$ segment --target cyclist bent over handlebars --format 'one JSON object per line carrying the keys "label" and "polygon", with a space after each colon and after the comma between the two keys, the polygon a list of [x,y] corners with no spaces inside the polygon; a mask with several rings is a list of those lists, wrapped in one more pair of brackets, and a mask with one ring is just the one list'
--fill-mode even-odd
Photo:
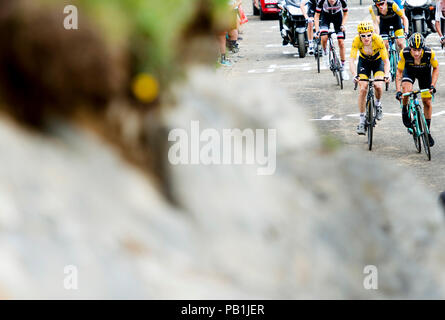
{"label": "cyclist bent over handlebars", "polygon": [[[354,38],[350,55],[350,70],[354,78],[354,83],[359,81],[360,89],[358,103],[360,114],[360,121],[357,127],[357,134],[361,135],[365,135],[365,123],[366,119],[365,108],[366,98],[368,87],[368,82],[358,80],[366,80],[370,78],[372,72],[376,80],[384,80],[389,83],[389,60],[387,51],[382,38],[378,35],[374,33],[374,28],[372,22],[364,21],[358,24],[357,30],[359,34]],[[376,116],[377,120],[381,120],[383,116],[382,110],[381,99],[383,88],[382,82],[376,82],[374,85],[376,98],[375,103],[377,111]],[[355,61],[357,57],[357,52],[359,52],[359,60],[357,66],[357,72],[355,72]]]}
{"label": "cyclist bent over handlebars", "polygon": [[322,44],[325,66],[329,67],[327,48],[327,34],[331,23],[333,23],[338,42],[342,67],[342,78],[347,81],[349,77],[347,73],[344,69],[345,57],[345,49],[344,44],[346,27],[345,27],[348,15],[348,8],[346,0],[319,0],[317,3],[316,12],[314,18],[315,29],[317,34],[317,39],[321,35],[321,44]]}
{"label": "cyclist bent over handlebars", "polygon": [[[397,94],[396,99],[400,101],[402,97],[401,86],[404,93],[413,91],[413,84],[417,78],[420,89],[430,89],[430,91],[422,92],[421,96],[424,108],[424,115],[430,132],[432,112],[432,96],[430,92],[435,93],[436,91],[435,87],[439,76],[439,64],[434,51],[425,45],[425,38],[419,33],[414,33],[409,39],[408,46],[400,52],[400,59],[397,72],[396,81]],[[404,124],[407,128],[411,128],[411,125],[407,107],[409,98],[408,96],[403,96],[402,119]],[[434,140],[429,133],[429,143],[431,148],[434,144]],[[433,70],[431,73],[431,67]]]}

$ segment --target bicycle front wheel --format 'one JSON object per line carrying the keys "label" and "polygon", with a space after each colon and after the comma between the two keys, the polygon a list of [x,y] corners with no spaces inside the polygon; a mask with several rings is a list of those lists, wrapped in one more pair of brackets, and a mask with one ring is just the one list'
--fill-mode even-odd
{"label": "bicycle front wheel", "polygon": [[416,129],[414,129],[413,132],[413,138],[416,149],[418,153],[421,153],[421,139],[420,134],[419,136]]}
{"label": "bicycle front wheel", "polygon": [[396,77],[397,65],[398,61],[397,60],[397,54],[395,50],[391,50],[390,59],[390,68],[391,78],[391,82],[394,82]]}
{"label": "bicycle front wheel", "polygon": [[366,105],[367,111],[367,120],[366,118],[367,125],[368,145],[369,151],[373,150],[372,149],[373,139],[374,118],[374,100],[369,98],[368,97]]}
{"label": "bicycle front wheel", "polygon": [[426,122],[421,112],[421,109],[418,105],[416,108],[418,120],[419,128],[420,131],[425,153],[429,162],[431,159],[431,154],[429,142],[429,137],[426,130],[427,126]]}
{"label": "bicycle front wheel", "polygon": [[321,50],[320,42],[318,39],[316,42],[316,52],[317,68],[319,74],[320,72],[320,61],[322,53]]}

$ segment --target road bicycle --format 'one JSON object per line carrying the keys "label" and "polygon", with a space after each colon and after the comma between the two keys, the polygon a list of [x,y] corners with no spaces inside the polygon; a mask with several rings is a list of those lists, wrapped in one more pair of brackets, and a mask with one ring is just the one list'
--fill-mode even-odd
{"label": "road bicycle", "polygon": [[337,80],[337,86],[338,84],[342,90],[343,88],[343,79],[341,71],[342,71],[342,65],[336,51],[334,44],[332,34],[336,33],[334,31],[330,31],[322,33],[319,36],[327,34],[328,36],[328,41],[329,59],[330,69],[333,73],[334,76]]}
{"label": "road bicycle", "polygon": [[[412,124],[412,128],[408,128],[408,132],[412,134],[415,146],[418,153],[421,153],[421,143],[423,143],[424,149],[425,152],[429,161],[431,160],[431,154],[429,142],[429,134],[430,134],[421,104],[419,102],[418,95],[424,92],[429,92],[429,89],[423,89],[405,93],[401,96],[409,96],[408,109],[408,114]],[[400,107],[403,107],[402,102]]]}
{"label": "road bicycle", "polygon": [[394,82],[396,78],[396,76],[398,65],[399,59],[400,61],[399,51],[397,47],[396,39],[403,38],[405,37],[403,36],[397,36],[396,38],[394,31],[393,26],[390,26],[389,36],[388,41],[389,53],[390,67],[391,81]]}
{"label": "road bicycle", "polygon": [[314,56],[316,60],[317,64],[317,70],[319,74],[320,72],[320,62],[322,55],[321,38],[319,37],[315,39],[315,47]]}
{"label": "road bicycle", "polygon": [[[359,81],[369,82],[367,95],[366,102],[366,110],[365,131],[367,132],[368,142],[368,147],[370,151],[372,150],[373,140],[373,132],[376,125],[376,115],[377,111],[374,99],[374,82],[381,81],[386,81],[383,79],[360,79]],[[355,84],[354,90],[356,90],[358,85],[358,81]],[[386,88],[387,90],[387,85]]]}

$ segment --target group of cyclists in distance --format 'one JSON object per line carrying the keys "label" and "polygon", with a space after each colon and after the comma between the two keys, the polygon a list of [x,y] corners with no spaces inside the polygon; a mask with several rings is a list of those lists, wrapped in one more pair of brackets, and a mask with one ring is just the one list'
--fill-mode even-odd
{"label": "group of cyclists in distance", "polygon": [[[408,129],[412,126],[407,107],[409,97],[402,94],[413,91],[413,85],[416,79],[420,89],[427,89],[420,94],[424,107],[424,115],[430,132],[432,112],[432,96],[436,91],[436,85],[439,73],[439,64],[434,50],[426,46],[424,37],[419,33],[413,33],[408,39],[409,23],[400,0],[373,0],[373,4],[369,6],[370,20],[360,22],[357,27],[358,34],[353,40],[349,63],[349,67],[354,83],[358,83],[360,89],[358,99],[360,118],[357,128],[357,134],[366,135],[365,123],[366,119],[365,107],[368,83],[372,73],[375,80],[381,80],[374,83],[375,93],[376,119],[380,121],[383,117],[381,97],[383,93],[383,83],[391,82],[390,65],[388,50],[388,39],[390,30],[393,29],[400,56],[395,81],[397,94],[396,99],[402,102],[402,117],[403,123]],[[337,37],[342,68],[341,72],[344,80],[348,80],[349,76],[344,67],[346,59],[344,39],[346,31],[345,27],[348,16],[348,6],[346,0],[304,0],[300,3],[302,11],[308,21],[309,54],[314,55],[314,38],[321,38],[322,60],[326,67],[329,68],[329,62],[327,48],[327,33],[332,22]],[[442,31],[443,18],[438,20],[437,16],[442,17],[445,11],[445,0],[439,0],[444,10],[436,13],[436,28],[441,39],[441,43],[445,41]],[[429,146],[433,146],[435,142],[429,132]],[[315,25],[315,34],[311,31]]]}

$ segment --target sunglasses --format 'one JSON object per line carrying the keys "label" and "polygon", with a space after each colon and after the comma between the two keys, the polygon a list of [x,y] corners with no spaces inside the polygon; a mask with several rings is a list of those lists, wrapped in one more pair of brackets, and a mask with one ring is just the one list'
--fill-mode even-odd
{"label": "sunglasses", "polygon": [[372,36],[372,34],[366,34],[364,35],[360,35],[361,38],[368,38]]}
{"label": "sunglasses", "polygon": [[381,3],[377,3],[376,6],[380,6],[379,7],[384,5],[386,3],[382,2]]}

